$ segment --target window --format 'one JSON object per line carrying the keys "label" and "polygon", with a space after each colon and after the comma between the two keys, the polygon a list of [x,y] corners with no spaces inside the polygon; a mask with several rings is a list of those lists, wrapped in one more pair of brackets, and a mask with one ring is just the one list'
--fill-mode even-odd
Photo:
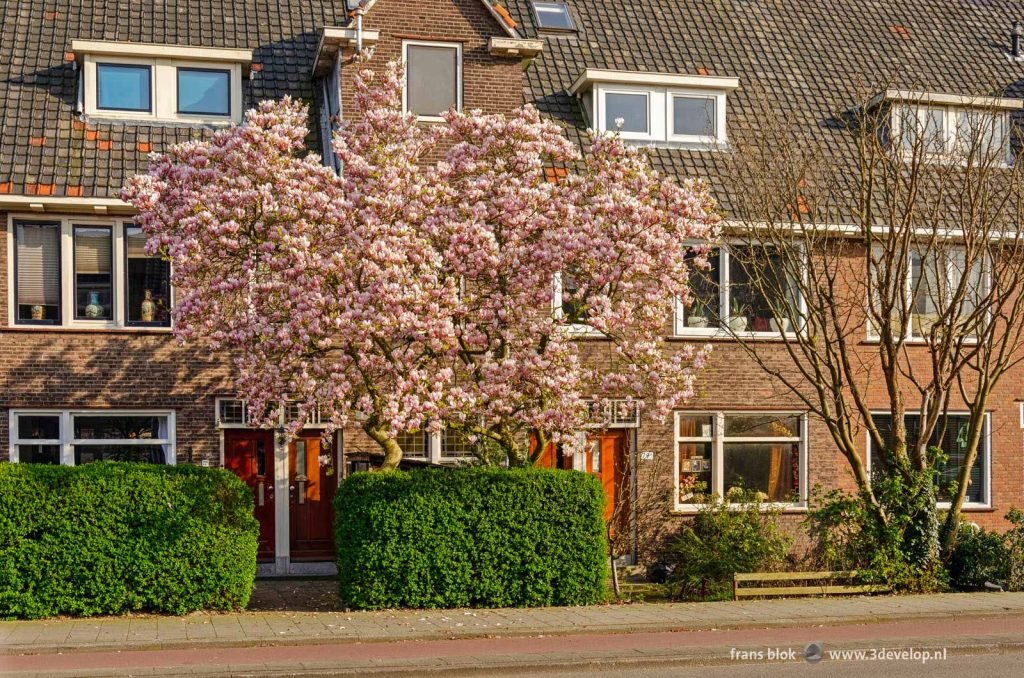
{"label": "window", "polygon": [[766,502],[793,505],[806,502],[806,418],[797,413],[736,413],[732,412],[700,413],[677,412],[675,418],[675,470],[676,486],[675,509],[682,510],[706,502],[711,496],[726,497],[738,490],[755,491]]}
{"label": "window", "polygon": [[61,225],[57,223],[28,223],[16,222],[14,227],[15,247],[15,272],[16,308],[15,321],[19,324],[60,324],[61,317]]}
{"label": "window", "polygon": [[[752,252],[749,246],[736,245],[728,248],[717,248],[708,257],[710,270],[691,268],[690,283],[693,298],[689,308],[677,304],[676,334],[717,334],[725,332],[762,334],[776,336],[796,331],[791,324],[790,311],[801,309],[798,286],[781,282],[779,278],[786,275],[781,255],[767,247]],[[765,291],[787,289],[788,298],[773,304],[766,296]],[[755,260],[764,269],[753,276],[747,267]],[[763,280],[764,284],[758,284],[756,280]]]}
{"label": "window", "polygon": [[919,148],[925,156],[934,158],[949,157],[964,159],[971,153],[974,157],[974,162],[979,162],[1006,159],[1009,151],[1008,138],[1008,118],[1006,112],[977,109],[963,109],[945,106],[907,105],[895,105],[893,116],[894,137],[901,151],[909,155]]}
{"label": "window", "polygon": [[13,462],[76,465],[105,460],[165,464],[175,464],[174,412],[68,411],[21,411],[11,410],[11,446]]}
{"label": "window", "polygon": [[9,230],[14,253],[11,321],[15,324],[119,328],[128,327],[170,327],[172,294],[170,283],[170,263],[158,255],[147,255],[144,248],[147,236],[131,222],[68,219],[42,222],[14,219]]}
{"label": "window", "polygon": [[152,67],[148,65],[140,65],[105,63],[96,64],[97,99],[96,108],[103,110],[139,112],[151,112],[151,87]]}
{"label": "window", "polygon": [[177,68],[177,96],[178,112],[184,114],[226,116],[230,115],[230,88],[231,70],[190,68]]}
{"label": "window", "polygon": [[440,456],[444,459],[459,459],[473,457],[476,447],[475,443],[470,439],[469,435],[460,429],[446,427],[441,434]]}
{"label": "window", "polygon": [[[712,90],[636,86],[627,84],[618,85],[600,84],[595,88],[596,116],[596,127],[603,131],[618,133],[623,139],[658,143],[665,145],[705,148],[726,144],[725,108],[726,93]],[[588,113],[593,115],[595,111],[588,107]]]}
{"label": "window", "polygon": [[452,108],[462,110],[462,45],[458,44],[408,41],[403,44],[406,75],[404,94],[405,110],[414,113],[421,119],[440,119],[441,114]]}
{"label": "window", "polygon": [[[962,319],[984,323],[984,317],[972,318],[987,293],[989,281],[985,259],[979,257],[971,262],[969,272],[965,249],[957,246],[951,246],[909,252],[909,272],[903,284],[910,322],[905,329],[907,338],[922,340],[931,336],[932,330],[954,303]],[[871,268],[872,275],[878,276],[877,266],[885,265],[881,251],[875,254],[876,265]],[[968,285],[961,300],[955,298],[960,283],[966,276]],[[877,328],[869,323],[868,333],[870,338],[878,338]],[[900,310],[896,308],[894,324],[898,323]],[[972,327],[966,327],[966,333],[970,335]],[[876,304],[880,303],[876,295]]]}
{"label": "window", "polygon": [[429,434],[421,430],[422,431],[406,432],[399,433],[396,439],[403,451],[404,457],[412,459],[427,459],[429,450]]}
{"label": "window", "polygon": [[717,98],[708,96],[690,96],[672,95],[672,129],[669,136],[714,140],[717,136]]}
{"label": "window", "polygon": [[[940,469],[937,497],[940,505],[949,504],[951,491],[956,482],[965,459],[969,430],[969,414],[950,414],[943,425],[941,421],[929,442],[929,446],[941,447],[948,459]],[[978,452],[970,473],[965,504],[988,505],[988,482],[990,427],[990,418],[987,414],[983,422],[983,430]],[[920,414],[906,414],[904,419],[907,430],[907,440],[909,447],[917,444],[920,426]],[[892,416],[887,414],[872,414],[873,419],[887,445],[891,444]],[[880,451],[874,448],[869,436],[870,464],[872,469],[881,468]]]}
{"label": "window", "polygon": [[605,97],[606,130],[645,135],[650,134],[649,113],[649,95],[645,93],[634,93],[606,92]]}
{"label": "window", "polygon": [[170,327],[170,262],[157,255],[148,255],[145,250],[145,245],[148,238],[140,227],[130,225],[125,225],[125,271],[126,305],[125,314],[127,326],[147,326]]}
{"label": "window", "polygon": [[534,1],[533,8],[537,23],[538,28],[546,30],[559,30],[564,31],[573,30],[574,26],[569,11],[568,6],[562,2],[542,2]]}
{"label": "window", "polygon": [[113,320],[113,281],[112,277],[113,261],[112,226],[79,226],[73,226],[75,319],[104,320]]}

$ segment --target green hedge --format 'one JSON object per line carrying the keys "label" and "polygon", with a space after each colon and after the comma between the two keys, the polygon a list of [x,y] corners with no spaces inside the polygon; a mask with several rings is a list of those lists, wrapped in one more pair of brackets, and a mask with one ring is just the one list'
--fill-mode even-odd
{"label": "green hedge", "polygon": [[592,604],[606,599],[608,556],[603,517],[604,495],[598,479],[588,474],[559,470],[472,467],[354,474],[342,483],[335,498],[340,591],[341,599],[353,607],[367,609],[393,608],[494,607]]}
{"label": "green hedge", "polygon": [[0,617],[35,618],[62,614],[75,615],[118,614],[135,610],[179,614],[202,609],[236,609],[247,605],[255,579],[258,530],[249,489],[229,471],[193,467],[101,462],[75,467],[0,463]]}

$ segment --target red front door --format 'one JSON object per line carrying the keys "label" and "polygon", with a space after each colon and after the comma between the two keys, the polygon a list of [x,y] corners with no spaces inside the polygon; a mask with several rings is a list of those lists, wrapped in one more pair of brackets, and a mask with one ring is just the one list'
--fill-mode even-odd
{"label": "red front door", "polygon": [[259,542],[257,558],[260,562],[273,561],[275,556],[274,463],[274,443],[272,431],[244,429],[229,429],[224,432],[224,450],[225,466],[236,474],[252,489],[254,497],[255,515],[260,524]]}
{"label": "red front door", "polygon": [[626,482],[626,437],[628,433],[626,429],[615,429],[588,436],[584,458],[586,471],[599,477],[606,495],[605,520],[616,519],[617,524],[625,520],[628,507],[628,495]]}
{"label": "red front door", "polygon": [[[292,561],[315,561],[334,560],[335,556],[333,528],[333,500],[337,484],[336,463],[332,452],[325,450],[318,432],[304,433],[289,443],[289,490],[290,552]],[[320,455],[331,455],[331,463],[321,464]]]}

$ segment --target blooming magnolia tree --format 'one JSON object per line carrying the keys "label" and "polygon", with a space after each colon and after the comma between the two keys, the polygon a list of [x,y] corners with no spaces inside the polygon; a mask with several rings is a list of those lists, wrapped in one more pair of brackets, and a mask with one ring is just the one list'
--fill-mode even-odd
{"label": "blooming magnolia tree", "polygon": [[[354,110],[333,141],[344,170],[338,175],[304,151],[306,109],[293,101],[267,102],[247,113],[244,125],[216,133],[210,141],[184,143],[153,159],[148,174],[134,177],[123,191],[149,236],[148,250],[169,256],[176,288],[175,333],[180,340],[232,351],[239,375],[238,388],[258,422],[270,426],[286,415],[290,432],[297,431],[314,408],[331,429],[355,422],[384,449],[386,468],[401,460],[400,432],[459,428],[482,450],[497,451],[513,464],[525,463],[554,440],[573,445],[593,402],[633,398],[658,417],[688,398],[708,348],[666,344],[676,300],[687,303],[690,266],[707,266],[700,246],[715,229],[714,203],[699,180],[676,183],[652,171],[641,154],[612,137],[598,137],[583,159],[557,128],[528,106],[505,116],[447,112],[444,125],[420,126],[401,106],[401,70],[392,63],[382,74],[364,70],[356,82]],[[549,179],[552,166],[575,168],[556,183]]]}

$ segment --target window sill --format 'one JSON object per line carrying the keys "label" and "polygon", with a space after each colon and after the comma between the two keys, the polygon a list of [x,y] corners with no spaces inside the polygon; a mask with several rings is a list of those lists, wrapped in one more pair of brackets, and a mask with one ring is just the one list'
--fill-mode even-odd
{"label": "window sill", "polygon": [[[905,339],[903,343],[906,345],[927,347],[929,344],[929,339],[922,337],[910,337]],[[880,338],[869,336],[860,342],[864,345],[878,345],[880,342]],[[975,345],[978,343],[978,339],[964,338],[964,345]]]}
{"label": "window sill", "polygon": [[[785,503],[763,503],[761,506],[763,511],[777,510],[785,514],[805,514],[808,510],[808,506],[804,503],[795,504]],[[676,506],[670,511],[673,515],[684,516],[690,516],[695,515],[699,512],[703,505],[687,505],[685,506]],[[729,508],[733,510],[741,510],[742,504],[730,504]]]}
{"label": "window sill", "polygon": [[733,333],[725,330],[714,329],[687,328],[683,331],[678,331],[667,338],[674,339],[700,339],[722,341],[735,340],[776,341],[781,342],[795,340],[797,335],[791,332],[787,333],[754,331]]}
{"label": "window sill", "polygon": [[688,141],[654,139],[647,139],[629,138],[623,137],[623,141],[628,145],[652,148],[696,151],[707,152],[722,152],[731,150],[727,141],[708,142]]}
{"label": "window sill", "polygon": [[27,325],[9,325],[0,328],[0,333],[9,331],[14,332],[37,333],[57,333],[72,334],[76,333],[97,334],[120,334],[124,333],[137,334],[173,335],[173,329],[168,327],[151,327],[111,326]]}

